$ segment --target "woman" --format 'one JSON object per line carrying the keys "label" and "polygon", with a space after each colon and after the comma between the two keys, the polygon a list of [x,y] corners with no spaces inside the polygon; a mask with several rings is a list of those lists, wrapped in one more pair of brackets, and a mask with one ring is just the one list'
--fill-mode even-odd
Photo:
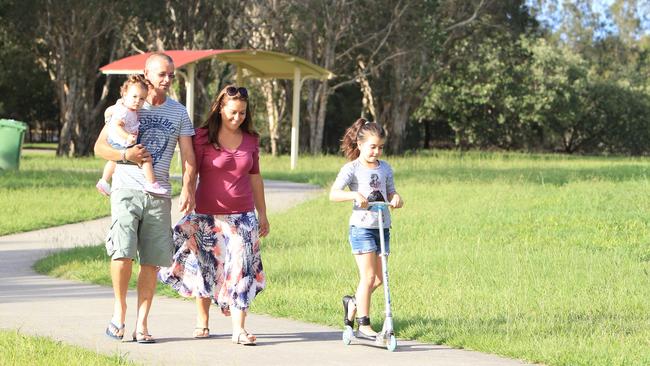
{"label": "woman", "polygon": [[176,253],[171,267],[162,269],[159,276],[162,282],[169,284],[182,295],[196,297],[197,313],[196,328],[193,334],[195,338],[209,338],[209,308],[212,300],[219,305],[223,313],[232,317],[232,341],[237,344],[255,345],[256,337],[245,329],[246,314],[253,299],[266,286],[259,248],[259,238],[269,234],[269,223],[267,218],[263,182],[259,169],[258,136],[254,129],[251,116],[247,89],[231,85],[222,89],[213,102],[208,118],[196,131],[193,142],[199,177],[196,195],[196,212],[182,218],[173,231]]}

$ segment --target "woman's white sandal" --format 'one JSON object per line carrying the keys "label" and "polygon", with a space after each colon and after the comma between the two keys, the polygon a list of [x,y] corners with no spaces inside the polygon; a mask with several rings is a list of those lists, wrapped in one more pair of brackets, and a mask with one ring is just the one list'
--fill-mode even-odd
{"label": "woman's white sandal", "polygon": [[[256,345],[256,337],[246,331],[241,331],[238,335],[236,339],[234,338],[230,340],[235,344],[240,344],[246,346],[252,346]],[[252,341],[251,339],[252,336]]]}

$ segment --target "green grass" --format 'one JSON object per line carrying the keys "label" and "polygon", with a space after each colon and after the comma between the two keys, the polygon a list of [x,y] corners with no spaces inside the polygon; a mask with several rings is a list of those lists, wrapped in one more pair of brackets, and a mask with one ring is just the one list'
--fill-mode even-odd
{"label": "green grass", "polygon": [[[109,199],[97,193],[95,185],[101,174],[105,161],[98,158],[55,158],[53,154],[44,154],[27,150],[21,153],[20,170],[0,171],[0,200],[2,204],[0,212],[0,235],[39,229],[102,217],[110,215]],[[179,183],[173,182],[173,192],[179,192]]]}
{"label": "green grass", "polygon": [[[391,285],[397,336],[498,354],[551,365],[650,365],[650,195],[650,163],[649,159],[578,157],[524,154],[429,152],[411,156],[387,158],[395,170],[396,185],[406,202],[404,209],[394,211],[390,263]],[[346,234],[350,204],[330,202],[323,196],[282,214],[271,215],[271,235],[263,241],[263,258],[269,286],[254,302],[253,311],[340,327],[340,297],[355,290],[357,271],[347,243]],[[334,156],[300,157],[297,172],[288,171],[288,157],[275,158],[264,156],[261,165],[264,178],[296,180],[328,186],[345,160]],[[96,247],[89,258],[80,252],[49,266],[66,271],[57,275],[108,284],[106,259]],[[373,300],[373,325],[381,326],[382,297],[379,291]]]}
{"label": "green grass", "polygon": [[34,142],[36,143],[25,143],[21,146],[25,149],[40,149],[56,151],[58,144],[56,143]]}
{"label": "green grass", "polygon": [[[51,276],[65,278],[82,282],[89,282],[105,286],[111,286],[111,280],[109,272],[109,263],[103,243],[102,245],[83,246],[74,248],[67,250],[56,252],[36,262],[34,268],[37,272],[50,275]],[[169,287],[158,283],[157,286],[157,293],[163,295],[181,298],[178,294]],[[133,268],[133,274],[129,284],[130,288],[134,289],[136,286],[136,280],[139,273],[139,266],[135,265]]]}
{"label": "green grass", "polygon": [[0,356],[0,365],[64,365],[71,364],[84,365],[136,365],[128,361],[124,356],[120,355],[107,356],[88,351],[78,347],[70,346],[48,338],[42,337],[27,336],[17,331],[12,331],[0,330],[0,348],[3,352]]}

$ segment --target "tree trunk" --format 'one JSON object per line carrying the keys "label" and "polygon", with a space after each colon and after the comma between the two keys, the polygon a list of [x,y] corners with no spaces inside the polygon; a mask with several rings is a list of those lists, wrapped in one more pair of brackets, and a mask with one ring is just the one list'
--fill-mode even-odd
{"label": "tree trunk", "polygon": [[431,139],[432,141],[432,126],[433,122],[432,121],[427,119],[422,121],[424,129],[423,148],[426,149],[430,149],[432,146]]}
{"label": "tree trunk", "polygon": [[390,153],[398,154],[403,152],[404,132],[408,123],[410,112],[410,104],[406,101],[401,104],[394,106],[392,110],[392,123],[390,129],[391,135],[388,140],[388,144],[390,147]]}
{"label": "tree trunk", "polygon": [[367,75],[363,72],[366,68],[365,62],[360,58],[356,61],[359,67],[358,78],[360,89],[363,95],[362,100],[362,106],[361,117],[370,120],[376,121],[377,117],[372,89],[368,80]]}
{"label": "tree trunk", "polygon": [[[62,101],[61,129],[57,151],[57,156],[87,156],[92,154],[94,142],[99,124],[103,121],[100,117],[100,112],[105,104],[109,86],[105,85],[105,90],[100,97],[98,101],[95,101],[95,97],[93,92],[89,92],[88,89],[95,89],[88,86],[88,81],[85,75],[67,75],[68,82],[59,82],[57,86],[61,89]],[[94,86],[95,82],[94,80],[89,83]]]}
{"label": "tree trunk", "polygon": [[327,101],[329,94],[328,81],[321,81],[316,92],[316,100],[317,102],[315,107],[316,117],[312,122],[310,133],[310,152],[313,154],[318,154],[322,152],[325,119],[327,110]]}
{"label": "tree trunk", "polygon": [[388,129],[387,144],[391,153],[397,154],[402,152],[404,132],[408,121],[412,99],[406,93],[409,88],[413,84],[406,81],[411,79],[406,77],[407,69],[407,62],[404,56],[396,57],[392,70],[392,89],[389,95],[390,103],[387,105],[389,110],[383,114],[389,119],[382,121],[384,125]]}
{"label": "tree trunk", "polygon": [[72,110],[68,109],[63,113],[61,121],[62,126],[59,138],[59,142],[57,148],[57,156],[65,156],[70,157],[74,149],[73,115]]}
{"label": "tree trunk", "polygon": [[272,81],[267,80],[262,82],[261,89],[264,96],[265,97],[269,128],[269,132],[272,156],[278,156],[279,132],[279,110],[278,106],[274,101],[274,87],[276,83]]}

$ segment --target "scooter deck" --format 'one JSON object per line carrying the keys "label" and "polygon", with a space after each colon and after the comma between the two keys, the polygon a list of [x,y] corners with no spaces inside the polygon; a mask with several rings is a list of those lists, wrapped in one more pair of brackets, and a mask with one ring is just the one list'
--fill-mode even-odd
{"label": "scooter deck", "polygon": [[392,332],[388,334],[384,333],[380,333],[376,336],[367,336],[362,333],[358,331],[354,331],[350,326],[346,326],[344,330],[342,340],[345,345],[349,345],[353,340],[362,344],[385,348],[386,348],[391,352],[395,350],[397,345],[395,336]]}

